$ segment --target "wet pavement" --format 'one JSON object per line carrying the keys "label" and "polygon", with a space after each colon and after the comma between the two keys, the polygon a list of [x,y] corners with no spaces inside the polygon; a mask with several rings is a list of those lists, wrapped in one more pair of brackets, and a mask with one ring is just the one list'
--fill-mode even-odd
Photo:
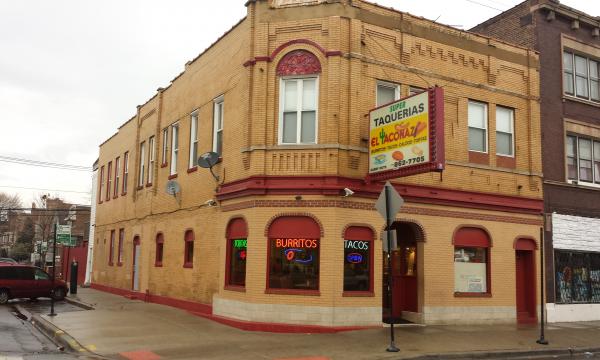
{"label": "wet pavement", "polygon": [[[430,359],[490,358],[515,359],[533,359],[600,358],[599,354],[582,355],[582,349],[595,348],[594,352],[600,352],[600,322],[551,324],[546,331],[547,346],[536,344],[539,334],[537,326],[495,325],[465,326],[398,326],[396,333],[396,344],[400,349],[400,353],[389,353],[385,351],[389,343],[389,328],[380,328],[331,334],[286,334],[245,331],[223,325],[176,308],[134,300],[90,289],[81,289],[78,299],[94,306],[96,310],[64,312],[53,318],[41,317],[75,338],[80,345],[96,353],[113,358],[152,359],[295,359],[303,358],[336,359],[398,359],[420,357]],[[569,347],[576,350],[575,358],[565,353]],[[539,352],[550,350],[558,352],[551,355],[544,355]],[[528,351],[527,355],[510,353]]]}
{"label": "wet pavement", "polygon": [[[49,314],[51,309],[51,299],[39,299],[35,301],[27,300],[24,299],[20,300],[13,300],[9,304],[18,305],[30,312],[41,314]],[[78,311],[85,311],[86,309],[68,302],[64,300],[60,301],[55,301],[54,309],[56,313],[60,313]]]}
{"label": "wet pavement", "polygon": [[0,360],[15,360],[26,359],[55,360],[92,359],[88,356],[79,356],[72,354],[63,352],[57,349],[56,345],[35,329],[31,325],[24,316],[19,314],[10,303],[9,305],[0,305]]}

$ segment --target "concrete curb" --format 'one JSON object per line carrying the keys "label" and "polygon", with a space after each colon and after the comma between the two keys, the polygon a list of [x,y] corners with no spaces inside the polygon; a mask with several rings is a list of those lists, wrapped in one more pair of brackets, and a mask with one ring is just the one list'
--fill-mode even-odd
{"label": "concrete curb", "polygon": [[71,298],[70,296],[66,296],[63,300],[73,305],[83,308],[87,310],[92,310],[96,309],[92,306],[94,305],[88,304],[83,302],[77,298]]}
{"label": "concrete curb", "polygon": [[569,348],[543,349],[521,350],[484,351],[478,352],[443,353],[438,354],[418,355],[418,356],[402,358],[408,360],[431,360],[474,359],[527,359],[544,356],[543,357],[569,355],[567,356],[582,355],[587,352],[596,354],[600,352],[600,347],[595,347],[591,348]]}

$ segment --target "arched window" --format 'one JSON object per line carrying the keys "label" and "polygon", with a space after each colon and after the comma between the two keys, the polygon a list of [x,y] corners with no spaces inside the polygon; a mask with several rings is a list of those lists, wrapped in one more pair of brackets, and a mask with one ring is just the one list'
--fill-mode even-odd
{"label": "arched window", "polygon": [[321,65],[317,57],[313,54],[305,50],[294,50],[285,55],[277,65],[277,74],[280,78],[280,92],[278,137],[280,144],[316,144],[318,133],[318,82]]}
{"label": "arched window", "polygon": [[320,227],[312,218],[305,216],[283,216],[274,220],[271,224],[268,231],[268,262],[267,283],[268,289],[279,290],[317,291],[319,287],[320,243]]}
{"label": "arched window", "polygon": [[157,267],[162,267],[164,243],[164,237],[163,233],[158,233],[156,236],[156,245],[155,266]]}
{"label": "arched window", "polygon": [[229,222],[226,233],[227,241],[226,267],[225,286],[245,287],[247,250],[247,244],[248,230],[246,222],[243,218],[234,218]]}
{"label": "arched window", "polygon": [[191,230],[187,230],[185,233],[184,239],[185,243],[184,250],[184,262],[183,267],[187,268],[191,268],[193,267],[194,245],[194,232]]}
{"label": "arched window", "polygon": [[374,235],[372,230],[368,227],[356,226],[349,226],[344,233],[344,279],[343,292],[373,292],[373,241]]}
{"label": "arched window", "polygon": [[455,294],[491,294],[490,273],[490,252],[491,242],[487,232],[479,228],[471,227],[463,227],[456,231],[453,238],[454,252],[455,284]]}

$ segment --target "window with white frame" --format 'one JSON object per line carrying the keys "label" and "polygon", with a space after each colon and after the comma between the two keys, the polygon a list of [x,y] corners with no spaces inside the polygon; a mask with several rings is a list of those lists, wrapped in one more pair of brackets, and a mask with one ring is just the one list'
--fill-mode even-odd
{"label": "window with white frame", "polygon": [[123,180],[122,191],[122,195],[124,195],[127,193],[128,179],[128,175],[129,153],[128,151],[124,153],[123,168]]}
{"label": "window with white frame", "polygon": [[115,160],[115,178],[114,185],[113,196],[114,198],[118,197],[119,186],[120,180],[120,170],[121,172],[120,165],[120,157],[117,157]]}
{"label": "window with white frame", "polygon": [[177,165],[178,147],[179,145],[178,140],[179,128],[179,124],[173,124],[171,127],[171,158],[170,171],[170,175],[173,175],[177,173]]}
{"label": "window with white frame", "polygon": [[162,134],[162,143],[161,160],[161,164],[165,164],[167,163],[168,149],[168,127],[163,129]]}
{"label": "window with white frame", "polygon": [[514,156],[514,110],[506,107],[496,106],[496,151],[497,155],[508,156]]}
{"label": "window with white frame", "polygon": [[380,106],[394,101],[400,99],[400,85],[381,81],[377,82],[376,102],[376,106]]}
{"label": "window with white frame", "polygon": [[213,114],[214,118],[213,127],[213,151],[216,152],[220,157],[222,154],[223,132],[224,105],[223,96],[220,96],[214,100],[214,107]]}
{"label": "window with white frame", "polygon": [[600,185],[600,140],[572,135],[568,135],[566,143],[567,173],[567,179],[572,182],[585,183],[589,184]]}
{"label": "window with white frame", "polygon": [[563,92],[568,95],[573,95],[579,98],[600,102],[600,84],[599,65],[598,61],[567,51],[563,51]]}
{"label": "window with white frame", "polygon": [[318,77],[306,77],[304,78],[282,78],[280,84],[281,93],[280,100],[279,144],[315,144],[317,140],[318,119],[317,118],[318,92]]}
{"label": "window with white frame", "polygon": [[147,180],[147,184],[152,184],[153,180],[153,173],[155,158],[155,137],[151,136],[148,141],[148,152],[149,150],[148,159]]}
{"label": "window with white frame", "polygon": [[196,166],[196,162],[198,157],[198,133],[197,135],[198,127],[198,112],[191,113],[190,124],[190,138],[189,157],[189,161],[188,168],[192,168]]}
{"label": "window with white frame", "polygon": [[487,104],[473,101],[468,101],[468,133],[469,151],[486,152],[488,151],[487,138],[487,121],[488,123],[487,114]]}
{"label": "window with white frame", "polygon": [[138,186],[143,186],[144,184],[145,164],[145,142],[140,143],[140,156],[139,171]]}

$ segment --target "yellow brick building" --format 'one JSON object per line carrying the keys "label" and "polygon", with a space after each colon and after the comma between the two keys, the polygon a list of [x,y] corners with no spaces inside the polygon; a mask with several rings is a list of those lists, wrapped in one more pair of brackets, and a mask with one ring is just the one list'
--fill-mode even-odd
{"label": "yellow brick building", "polygon": [[[379,325],[390,316],[384,281],[389,275],[382,249],[384,221],[373,207],[384,182],[365,182],[369,165],[369,110],[379,105],[436,85],[444,89],[445,170],[391,179],[405,203],[394,222],[399,246],[392,256],[394,287],[393,318],[428,324],[535,321],[540,297],[536,290],[542,205],[538,57],[535,52],[359,0],[315,1],[249,0],[247,16],[200,55],[186,64],[185,70],[151,98],[100,147],[100,165],[93,274],[92,283],[98,288],[206,313],[237,323],[321,325],[325,327]],[[198,155],[215,150],[221,158],[211,171],[196,165]]]}

